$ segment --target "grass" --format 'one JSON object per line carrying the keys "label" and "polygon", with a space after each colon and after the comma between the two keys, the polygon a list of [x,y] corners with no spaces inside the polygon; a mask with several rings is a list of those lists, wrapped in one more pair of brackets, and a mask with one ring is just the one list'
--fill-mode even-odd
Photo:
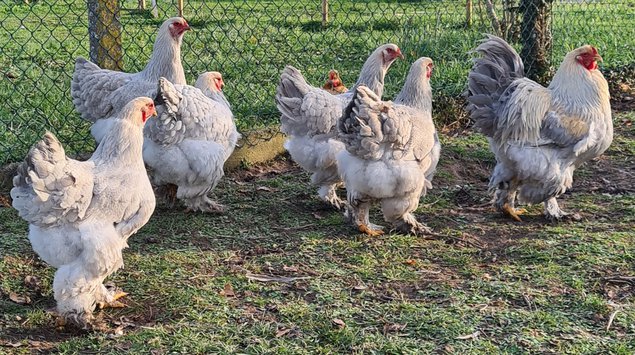
{"label": "grass", "polygon": [[[32,251],[26,235],[27,226],[11,208],[0,208],[0,309],[0,343],[6,352],[20,354],[38,350],[65,353],[275,353],[421,353],[518,354],[522,353],[631,354],[635,351],[634,285],[618,278],[634,275],[633,225],[635,221],[635,198],[632,183],[635,114],[629,113],[615,116],[616,137],[609,151],[600,159],[587,164],[577,171],[573,190],[561,198],[563,208],[581,213],[581,221],[550,224],[541,219],[541,206],[531,206],[522,223],[511,222],[484,205],[490,200],[485,184],[494,162],[481,135],[467,133],[454,137],[442,135],[443,154],[434,189],[422,200],[417,215],[442,236],[429,239],[394,234],[375,238],[364,237],[346,224],[342,215],[317,201],[307,175],[285,160],[231,174],[215,190],[216,197],[230,208],[224,215],[189,214],[160,205],[149,223],[129,241],[130,247],[124,251],[125,267],[108,279],[131,294],[123,300],[128,306],[96,313],[111,329],[103,333],[82,333],[69,329],[57,330],[48,309],[54,306],[51,285],[54,270],[42,263]],[[261,282],[248,279],[248,273],[299,278],[293,282]],[[31,298],[31,304],[18,304],[9,300],[10,293]],[[37,276],[39,284],[25,282],[26,276]],[[373,210],[372,221],[381,222],[377,209]]]}
{"label": "grass", "polygon": [[[391,41],[400,45],[407,57],[407,61],[398,61],[389,72],[386,82],[386,96],[391,97],[398,92],[411,62],[419,56],[430,56],[435,60],[436,68],[433,84],[437,101],[456,96],[463,92],[470,61],[468,51],[474,47],[482,32],[491,32],[491,27],[482,7],[475,5],[473,26],[467,29],[464,24],[464,1],[373,1],[367,2],[337,1],[330,4],[331,22],[323,29],[318,3],[295,0],[256,1],[186,1],[185,15],[195,30],[185,35],[183,51],[186,76],[191,83],[200,72],[217,69],[224,73],[227,93],[241,130],[275,124],[279,118],[273,98],[280,71],[287,64],[296,65],[316,86],[324,81],[329,69],[338,68],[346,84],[351,86],[368,54],[381,43]],[[88,55],[87,14],[84,0],[35,1],[30,4],[15,0],[0,4],[0,66],[4,75],[0,83],[0,164],[22,159],[30,147],[47,128],[57,134],[70,152],[89,152],[94,146],[88,135],[88,125],[73,111],[69,86],[75,57]],[[607,0],[602,2],[556,2],[553,7],[553,60],[556,64],[567,51],[583,43],[594,43],[603,55],[606,68],[618,68],[635,63],[635,27],[632,4],[622,0]],[[121,21],[124,29],[125,71],[138,71],[147,63],[156,29],[164,19],[175,13],[175,5],[169,2],[159,1],[161,19],[153,19],[148,12],[136,11],[136,1],[122,1]]]}

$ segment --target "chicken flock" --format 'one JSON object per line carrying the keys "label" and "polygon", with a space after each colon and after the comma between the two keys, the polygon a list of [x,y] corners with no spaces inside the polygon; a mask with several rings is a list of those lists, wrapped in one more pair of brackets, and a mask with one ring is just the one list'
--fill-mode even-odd
{"label": "chicken flock", "polygon": [[[155,194],[171,206],[180,203],[189,211],[221,213],[225,208],[208,196],[223,176],[223,166],[240,138],[229,103],[223,93],[224,81],[220,72],[203,72],[192,87],[187,84],[181,60],[181,42],[190,25],[181,17],[167,19],[159,28],[150,60],[142,71],[132,74],[106,70],[82,58],[77,58],[71,84],[72,102],[82,118],[92,122],[91,133],[99,146],[88,161],[78,161],[67,157],[61,144],[50,131],[32,147],[14,178],[11,193],[14,207],[29,224],[29,238],[36,253],[57,270],[52,284],[60,318],[87,330],[95,327],[93,309],[119,306],[118,298],[126,295],[122,290],[105,288],[104,279],[123,266],[122,250],[127,246],[127,239],[148,222],[155,208]],[[344,213],[358,231],[373,236],[384,233],[384,228],[369,221],[369,208],[377,202],[391,230],[418,236],[432,231],[413,214],[432,183],[442,147],[432,118],[432,88],[433,60],[424,56],[413,62],[399,94],[391,101],[383,101],[384,79],[394,61],[405,58],[397,45],[390,43],[379,46],[366,60],[353,87],[346,89],[337,71],[331,70],[322,88],[310,85],[299,70],[289,65],[283,69],[275,95],[282,131],[288,136],[285,147],[294,161],[311,175],[311,183],[317,187],[319,198]],[[596,63],[602,59],[594,47],[587,45],[568,52],[548,88],[525,77],[523,63],[514,49],[502,39],[488,34],[475,50],[478,55],[468,76],[467,109],[477,129],[486,136],[497,161],[488,186],[494,193],[494,207],[520,222],[518,203],[544,203],[544,216],[554,221],[568,217],[555,199],[571,187],[574,169],[603,153],[611,144],[613,133],[608,86]],[[339,198],[338,187],[346,187],[346,200]]]}

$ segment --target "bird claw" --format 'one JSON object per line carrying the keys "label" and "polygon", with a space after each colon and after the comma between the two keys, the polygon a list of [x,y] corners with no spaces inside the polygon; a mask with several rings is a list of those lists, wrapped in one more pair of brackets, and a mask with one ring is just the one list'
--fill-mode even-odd
{"label": "bird claw", "polygon": [[370,225],[363,224],[359,224],[358,226],[358,230],[363,233],[373,237],[383,235],[384,231],[379,228],[375,228],[380,226],[378,226],[370,224]]}
{"label": "bird claw", "polygon": [[575,213],[565,212],[561,210],[556,214],[546,213],[545,218],[551,222],[559,222],[569,220],[578,221],[582,219],[581,215],[579,213]]}
{"label": "bird claw", "polygon": [[97,303],[97,305],[98,309],[113,308],[125,308],[126,306],[125,304],[117,300],[128,295],[128,293],[121,291],[117,291],[112,297],[112,301],[106,302],[108,301],[101,301]]}
{"label": "bird claw", "polygon": [[521,208],[517,209],[511,206],[507,203],[505,203],[502,208],[502,212],[506,214],[512,218],[513,219],[519,222],[523,222],[519,216],[527,212],[527,210],[523,208]]}

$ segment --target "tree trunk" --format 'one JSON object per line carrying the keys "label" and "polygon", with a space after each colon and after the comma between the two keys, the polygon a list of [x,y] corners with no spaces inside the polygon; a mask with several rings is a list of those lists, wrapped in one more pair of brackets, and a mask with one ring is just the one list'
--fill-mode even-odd
{"label": "tree trunk", "polygon": [[90,59],[102,68],[114,70],[123,70],[122,32],[122,28],[119,19],[119,5],[118,0],[88,0],[89,33],[90,43]]}
{"label": "tree trunk", "polygon": [[551,0],[521,0],[520,7],[523,17],[521,36],[522,47],[520,55],[524,63],[527,77],[540,82],[549,71],[550,66],[549,57],[552,45],[552,39],[550,26],[551,20]]}

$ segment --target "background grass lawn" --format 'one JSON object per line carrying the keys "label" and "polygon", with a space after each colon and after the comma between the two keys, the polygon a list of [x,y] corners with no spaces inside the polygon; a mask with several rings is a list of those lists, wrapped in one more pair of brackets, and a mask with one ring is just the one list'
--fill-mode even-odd
{"label": "background grass lawn", "polygon": [[[202,71],[217,70],[224,74],[226,85],[225,89],[241,130],[276,124],[279,116],[273,98],[281,70],[287,63],[298,67],[312,84],[322,85],[330,68],[339,69],[345,84],[352,85],[369,53],[380,44],[392,41],[401,47],[407,59],[394,64],[387,76],[385,95],[392,98],[400,89],[410,64],[420,56],[429,56],[435,60],[435,73],[432,83],[437,103],[442,103],[461,94],[471,62],[468,52],[475,47],[483,32],[491,32],[492,28],[483,6],[475,1],[473,27],[465,28],[465,0],[421,1],[330,1],[330,22],[327,28],[321,28],[320,1],[283,0],[263,1],[189,1],[185,2],[185,16],[195,30],[184,36],[183,59],[187,78],[191,84]],[[72,153],[90,151],[94,143],[88,133],[89,125],[74,112],[70,96],[70,83],[75,57],[88,55],[88,43],[86,4],[85,0],[18,1],[11,0],[0,3],[0,103],[0,164],[23,159],[28,149],[47,129],[53,131]],[[635,4],[627,0],[555,1],[553,5],[553,63],[557,66],[566,52],[584,43],[595,44],[604,58],[603,68],[621,68],[635,63]],[[148,12],[136,11],[137,1],[122,1],[121,21],[123,26],[124,70],[133,72],[142,69],[149,58],[156,30],[163,21],[177,12],[173,2],[159,0],[160,19],[153,19]],[[436,105],[435,117],[442,123],[449,123],[462,117],[458,112],[446,112],[446,105]],[[502,2],[495,2],[498,15],[502,20]]]}
{"label": "background grass lawn", "polygon": [[[160,205],[148,224],[129,240],[130,248],[124,251],[125,268],[108,279],[131,294],[122,300],[128,307],[96,313],[111,329],[104,333],[82,333],[69,329],[57,330],[49,310],[54,304],[51,287],[53,271],[35,256],[26,237],[27,226],[11,208],[0,208],[0,352],[23,353],[39,350],[66,353],[121,353],[128,351],[157,354],[172,352],[191,353],[459,353],[482,354],[505,353],[598,353],[631,354],[635,351],[634,266],[635,191],[633,185],[635,142],[634,113],[615,115],[616,135],[609,152],[577,171],[573,190],[561,198],[563,208],[581,213],[581,221],[550,224],[541,219],[541,206],[531,206],[522,223],[511,222],[487,207],[486,182],[494,161],[482,136],[477,134],[442,135],[443,154],[433,190],[422,200],[417,216],[442,236],[429,239],[392,234],[374,238],[359,235],[340,215],[316,199],[307,175],[285,160],[228,175],[214,193],[230,209],[223,215],[189,214]],[[293,282],[266,282],[249,279],[252,274],[289,277]],[[17,297],[29,296],[30,304],[20,304],[10,300]],[[371,220],[382,221],[376,209]]]}

